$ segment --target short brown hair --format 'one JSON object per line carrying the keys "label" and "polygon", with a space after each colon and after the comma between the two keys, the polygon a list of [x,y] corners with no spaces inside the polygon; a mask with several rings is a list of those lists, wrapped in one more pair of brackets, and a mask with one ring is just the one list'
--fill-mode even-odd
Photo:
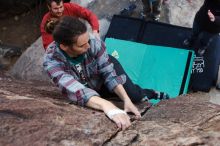
{"label": "short brown hair", "polygon": [[76,43],[78,36],[86,32],[87,30],[86,26],[82,21],[77,18],[70,16],[63,16],[59,21],[55,27],[53,33],[53,37],[54,39],[57,43],[69,46],[71,46],[75,43]]}
{"label": "short brown hair", "polygon": [[57,4],[61,4],[59,3],[63,2],[63,0],[46,0],[47,5],[50,7],[51,7],[51,3],[54,2]]}

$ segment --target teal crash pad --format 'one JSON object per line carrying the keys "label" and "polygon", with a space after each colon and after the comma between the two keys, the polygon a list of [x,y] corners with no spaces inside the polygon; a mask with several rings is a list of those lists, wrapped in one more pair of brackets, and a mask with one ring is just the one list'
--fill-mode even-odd
{"label": "teal crash pad", "polygon": [[[122,40],[110,38],[106,38],[105,42],[106,44],[107,52],[118,60],[121,64],[128,75],[134,83],[139,85],[143,88],[147,88],[168,93],[171,98],[174,98],[182,94],[187,93],[191,72],[194,54],[193,51],[175,48],[160,46],[149,45],[133,42]],[[151,100],[151,102],[155,103],[159,102],[155,100]]]}

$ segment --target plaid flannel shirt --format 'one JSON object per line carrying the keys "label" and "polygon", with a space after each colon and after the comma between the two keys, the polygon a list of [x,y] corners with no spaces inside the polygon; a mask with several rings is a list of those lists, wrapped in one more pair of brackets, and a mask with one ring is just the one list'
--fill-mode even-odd
{"label": "plaid flannel shirt", "polygon": [[109,57],[106,50],[104,43],[100,40],[95,38],[94,36],[90,35],[90,47],[86,53],[84,54],[84,58],[81,64],[82,68],[87,84],[88,85],[83,85],[77,72],[75,65],[69,60],[68,60],[60,49],[56,42],[52,42],[48,47],[44,56],[44,60],[43,65],[44,69],[48,74],[52,81],[61,89],[62,93],[75,103],[83,106],[88,101],[90,97],[95,96],[100,96],[97,91],[104,85],[108,88],[111,93],[115,87],[120,84],[124,84],[126,81],[126,76],[124,75],[117,76],[112,63],[109,61]]}

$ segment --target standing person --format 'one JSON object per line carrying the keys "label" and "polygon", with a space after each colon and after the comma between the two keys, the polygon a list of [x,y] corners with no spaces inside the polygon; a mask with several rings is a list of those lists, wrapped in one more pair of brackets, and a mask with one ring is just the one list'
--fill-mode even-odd
{"label": "standing person", "polygon": [[44,49],[46,49],[49,44],[53,41],[53,39],[52,35],[46,32],[44,28],[45,25],[47,21],[50,21],[50,19],[58,19],[62,17],[63,16],[72,16],[81,18],[87,20],[90,24],[92,28],[93,32],[94,35],[98,37],[99,37],[99,25],[97,16],[93,13],[87,9],[80,6],[74,3],[63,3],[63,0],[46,0],[47,4],[49,11],[49,12],[45,14],[42,20],[40,27]]}
{"label": "standing person", "polygon": [[201,43],[202,47],[198,50],[198,54],[201,55],[202,55],[206,52],[205,51],[214,38],[212,37],[218,36],[220,32],[220,0],[205,0],[203,4],[199,10],[196,14],[193,24],[193,28],[191,36],[185,40],[184,41],[184,45],[191,47],[197,39],[199,35],[202,35]]}
{"label": "standing person", "polygon": [[[149,17],[151,19],[155,21],[159,21],[160,17],[161,10],[162,8],[162,4],[166,4],[170,1],[168,0],[142,0],[143,6],[143,14],[145,17]],[[186,0],[191,3],[192,0]]]}
{"label": "standing person", "polygon": [[[56,24],[53,31],[53,37],[55,41],[50,44],[47,49],[44,57],[44,61],[43,65],[45,70],[52,80],[69,99],[75,103],[84,106],[84,105],[88,107],[103,111],[107,116],[117,124],[118,128],[125,129],[131,125],[130,119],[126,112],[133,112],[138,120],[141,116],[140,113],[132,102],[139,102],[143,99],[148,98],[164,99],[168,98],[167,94],[147,89],[141,89],[138,85],[134,85],[125,73],[121,66],[113,57],[109,58],[105,48],[105,46],[101,40],[93,36],[88,34],[85,24],[80,21],[80,20],[73,17],[63,16]],[[120,109],[107,100],[107,95],[115,97],[118,96],[124,103],[124,110]],[[119,76],[116,74],[122,74]]]}
{"label": "standing person", "polygon": [[160,17],[161,8],[162,2],[162,0],[142,0],[143,6],[144,6],[143,9],[145,16],[148,16],[152,19],[156,21],[158,21]]}

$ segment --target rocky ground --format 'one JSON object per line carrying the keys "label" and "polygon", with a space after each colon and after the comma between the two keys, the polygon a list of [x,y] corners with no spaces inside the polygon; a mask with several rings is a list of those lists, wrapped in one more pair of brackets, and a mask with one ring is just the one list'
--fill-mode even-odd
{"label": "rocky ground", "polygon": [[30,46],[40,35],[40,32],[39,25],[41,21],[42,17],[46,10],[44,2],[40,4],[32,7],[31,6],[27,9],[23,9],[20,7],[16,9],[15,10],[15,6],[11,9],[4,9],[4,11],[1,11],[0,20],[0,31],[1,29],[0,38],[0,43],[6,45],[16,46],[22,49],[22,51],[26,50],[26,48]]}

